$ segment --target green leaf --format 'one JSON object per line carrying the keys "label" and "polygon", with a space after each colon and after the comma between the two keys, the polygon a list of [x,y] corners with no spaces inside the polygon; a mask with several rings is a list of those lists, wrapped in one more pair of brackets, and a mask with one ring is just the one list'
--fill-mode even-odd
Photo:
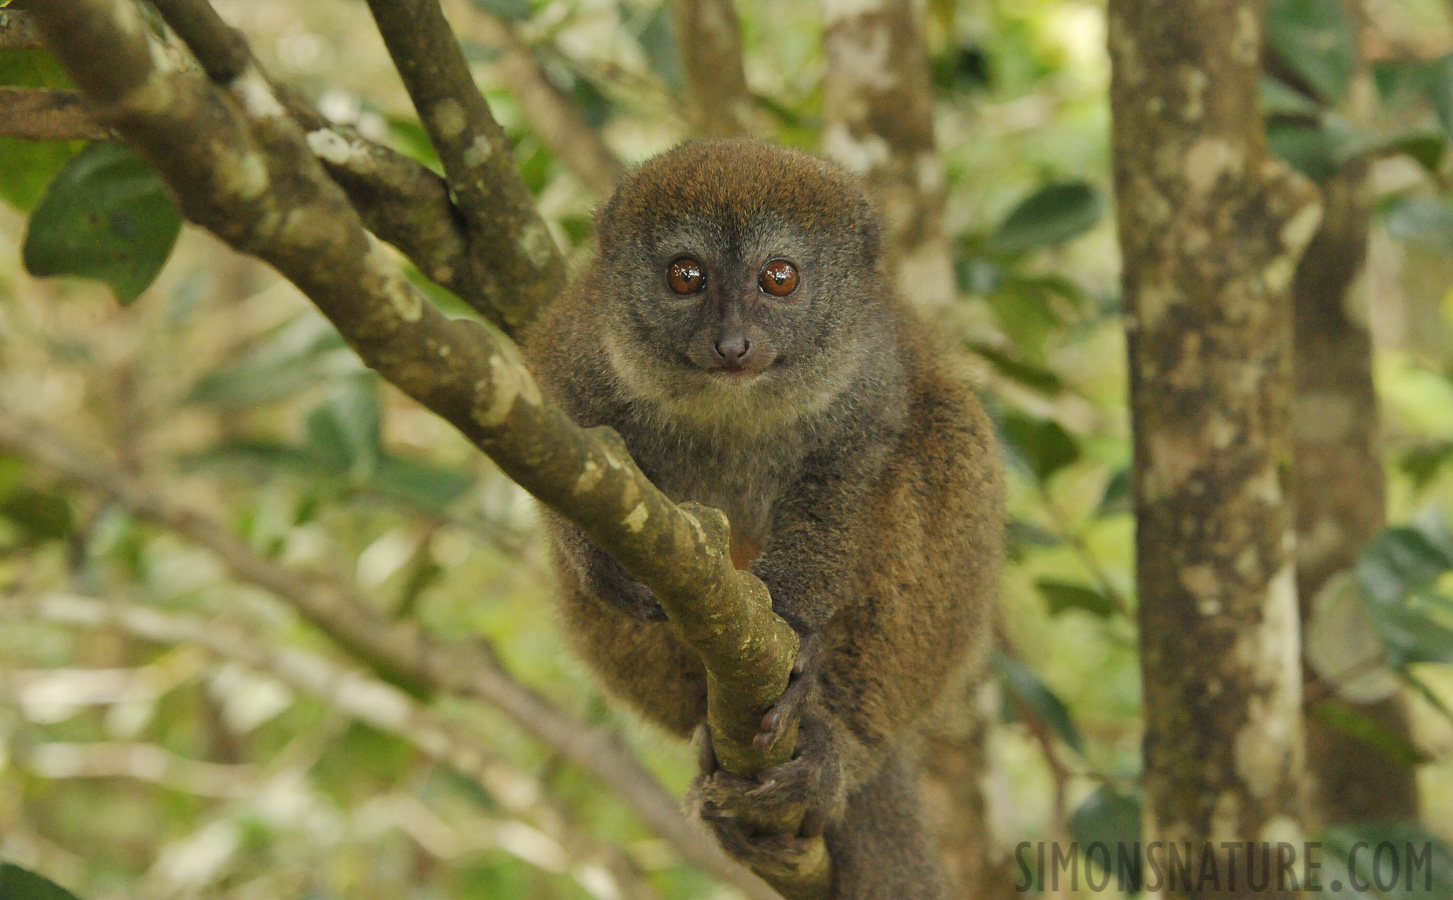
{"label": "green leaf", "polygon": [[992,77],[990,60],[985,48],[976,43],[962,43],[953,46],[931,58],[930,63],[933,85],[937,91],[955,94],[989,86]]}
{"label": "green leaf", "polygon": [[129,304],[152,282],[168,258],[181,227],[181,219],[160,178],[139,156],[120,144],[96,142],[74,158],[52,182],[30,220],[22,253],[26,269],[36,276],[75,275],[102,280],[110,286],[121,304]]}
{"label": "green leaf", "polygon": [[1130,470],[1127,466],[1115,472],[1107,483],[1095,513],[1098,518],[1105,518],[1129,513],[1132,511],[1131,476]]}
{"label": "green leaf", "polygon": [[1437,118],[1449,140],[1453,142],[1453,52],[1434,62],[1428,90]]}
{"label": "green leaf", "polygon": [[1267,123],[1267,142],[1272,152],[1302,174],[1316,182],[1323,182],[1335,175],[1339,167],[1334,137],[1319,124],[1294,121],[1275,120]]}
{"label": "green leaf", "polygon": [[63,539],[72,533],[74,525],[69,504],[63,494],[42,492],[20,485],[0,496],[0,516],[12,522],[30,538],[36,541]]}
{"label": "green leaf", "polygon": [[1424,699],[1427,703],[1446,718],[1449,722],[1453,722],[1453,709],[1425,682],[1408,668],[1399,669],[1398,674],[1408,686]]}
{"label": "green leaf", "polygon": [[1022,556],[1023,552],[1030,548],[1048,548],[1064,545],[1064,539],[1059,535],[1032,523],[1019,519],[1012,519],[1005,525],[1005,538],[1010,556]]}
{"label": "green leaf", "polygon": [[656,8],[637,35],[638,41],[651,68],[664,85],[673,92],[679,93],[684,85],[684,78],[681,67],[679,52],[675,38],[669,4],[663,3]]}
{"label": "green leaf", "polygon": [[1328,114],[1319,122],[1273,120],[1267,124],[1267,143],[1275,153],[1308,177],[1320,182],[1332,177],[1343,165],[1362,156],[1404,150],[1398,142],[1401,138],[1389,138],[1354,124],[1340,117]]}
{"label": "green leaf", "polygon": [[1432,176],[1441,172],[1441,163],[1449,142],[1440,134],[1429,132],[1418,132],[1399,135],[1387,141],[1385,147],[1387,151],[1408,156]]}
{"label": "green leaf", "polygon": [[1007,447],[1022,465],[1042,483],[1063,468],[1077,461],[1080,456],[1080,448],[1074,438],[1059,424],[1051,420],[1034,419],[1019,413],[1008,413],[1001,424],[1002,434]]}
{"label": "green leaf", "polygon": [[1430,97],[1439,77],[1443,59],[1396,59],[1392,60],[1381,60],[1371,63],[1371,74],[1384,112],[1397,113],[1413,103],[1421,102]]}
{"label": "green leaf", "polygon": [[1400,526],[1386,529],[1371,541],[1361,554],[1356,566],[1357,577],[1366,596],[1381,606],[1391,606],[1400,602],[1409,595],[1430,585],[1453,566],[1453,557],[1421,530]]}
{"label": "green leaf", "polygon": [[242,359],[200,378],[189,394],[189,401],[227,409],[254,407],[291,396],[302,390],[337,377],[362,371],[362,367],[338,334],[320,315],[304,314],[281,326]]}
{"label": "green leaf", "polygon": [[1316,118],[1320,116],[1322,108],[1318,103],[1301,92],[1283,82],[1269,76],[1262,76],[1259,85],[1259,94],[1262,114],[1267,117],[1287,116]]}
{"label": "green leaf", "polygon": [[1321,885],[1349,897],[1378,898],[1385,900],[1453,900],[1453,847],[1413,822],[1371,822],[1339,825],[1325,831],[1320,837],[1324,855]]}
{"label": "green leaf", "polygon": [[1038,677],[1034,672],[1018,660],[1002,652],[996,651],[993,658],[994,665],[1000,677],[1008,698],[1024,713],[1033,716],[1045,724],[1069,746],[1078,752],[1082,752],[1082,741],[1067,707]]}
{"label": "green leaf", "polygon": [[1327,102],[1337,104],[1345,98],[1356,66],[1357,56],[1357,38],[1355,24],[1340,0],[1271,0],[1267,7],[1265,20],[1267,42],[1279,56]]}
{"label": "green leaf", "polygon": [[1388,647],[1389,663],[1396,668],[1418,663],[1453,663],[1453,629],[1436,620],[1425,609],[1402,606],[1387,606],[1375,604],[1370,606],[1369,613],[1374,625]]}
{"label": "green leaf", "polygon": [[1030,280],[1008,278],[999,282],[985,298],[1002,330],[1011,339],[1021,358],[1037,363],[1044,361],[1046,341],[1062,322],[1052,304],[1052,294],[1045,287]]}
{"label": "green leaf", "polygon": [[1069,609],[1080,609],[1102,618],[1108,618],[1116,613],[1115,602],[1093,587],[1051,579],[1038,579],[1035,583],[1037,588],[1046,599],[1051,615],[1056,616]]}
{"label": "green leaf", "polygon": [[[327,452],[315,445],[295,447],[272,441],[241,440],[224,442],[187,460],[189,466],[206,468],[229,476],[251,478],[290,475],[315,490],[337,498],[364,497],[396,504],[435,515],[448,513],[473,486],[474,476],[423,461],[387,454],[380,456],[371,479],[360,484],[351,474],[351,461],[341,449]],[[342,446],[335,423],[329,423],[329,438],[336,441],[335,448]]]}
{"label": "green leaf", "polygon": [[404,457],[386,455],[381,458],[370,488],[411,507],[438,514],[444,513],[456,504],[473,486],[475,480],[471,475]]}
{"label": "green leaf", "polygon": [[[0,199],[25,212],[30,212],[40,200],[47,185],[86,144],[79,141],[29,141],[12,138],[0,138]],[[66,89],[72,86],[62,67],[48,52],[41,50],[13,50],[0,53],[0,85],[18,87]]]}
{"label": "green leaf", "polygon": [[1416,243],[1441,254],[1453,256],[1453,200],[1443,197],[1412,197],[1394,202],[1387,210],[1384,221],[1389,235],[1396,239]]}
{"label": "green leaf", "polygon": [[1016,359],[987,344],[981,343],[969,343],[967,348],[992,364],[996,370],[1005,376],[1026,386],[1045,393],[1057,393],[1063,389],[1063,383],[1059,376],[1047,368]]}
{"label": "green leaf", "polygon": [[1358,710],[1355,705],[1336,701],[1323,701],[1312,708],[1312,717],[1376,749],[1399,768],[1410,769],[1425,761],[1423,754],[1408,740],[1390,729],[1386,725]]}
{"label": "green leaf", "polygon": [[481,314],[448,289],[433,281],[414,266],[405,264],[403,268],[404,274],[413,285],[426,295],[429,300],[442,311],[454,317],[464,317],[482,320]]}
{"label": "green leaf", "polygon": [[1102,215],[1101,203],[1095,189],[1086,182],[1068,182],[1047,185],[1019,204],[1006,218],[986,242],[985,249],[992,253],[1015,254],[1052,244],[1061,243],[1079,235],[1093,227]]}
{"label": "green leaf", "polygon": [[382,450],[380,416],[374,376],[370,373],[341,380],[324,403],[310,414],[306,423],[309,449],[330,460],[335,460],[357,485],[369,481],[377,470]]}
{"label": "green leaf", "polygon": [[403,117],[390,117],[386,120],[389,127],[389,143],[392,148],[404,154],[437,173],[442,173],[442,165],[424,127],[415,119]]}
{"label": "green leaf", "polygon": [[[1111,865],[1111,872],[1128,893],[1132,893],[1140,889],[1138,854],[1141,832],[1142,799],[1138,792],[1121,791],[1103,783],[1094,790],[1072,814],[1067,824],[1070,834],[1088,858],[1102,864],[1108,859]],[[1108,851],[1108,857],[1097,849],[1091,852],[1091,844],[1102,844]],[[1122,847],[1127,855],[1122,859]]]}
{"label": "green leaf", "polygon": [[493,15],[506,20],[519,22],[527,21],[532,17],[533,11],[529,0],[471,0],[473,5]]}
{"label": "green leaf", "polygon": [[76,896],[53,882],[35,873],[8,862],[0,863],[0,898],[7,900],[79,900]]}
{"label": "green leaf", "polygon": [[1453,460],[1453,442],[1444,441],[1431,443],[1412,448],[1401,455],[1397,462],[1397,467],[1412,481],[1414,490],[1420,492],[1426,488],[1436,477],[1449,460]]}

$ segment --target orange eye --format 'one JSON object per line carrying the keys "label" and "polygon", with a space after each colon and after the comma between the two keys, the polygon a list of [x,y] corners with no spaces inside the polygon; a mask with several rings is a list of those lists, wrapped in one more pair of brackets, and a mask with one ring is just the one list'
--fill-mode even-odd
{"label": "orange eye", "polygon": [[676,260],[670,265],[668,271],[668,282],[670,287],[675,293],[685,295],[699,292],[705,285],[705,274],[700,264],[697,260],[687,257]]}
{"label": "orange eye", "polygon": [[790,295],[796,290],[799,282],[799,276],[797,268],[790,262],[778,259],[770,262],[763,268],[760,278],[760,285],[762,290],[772,296],[783,297]]}

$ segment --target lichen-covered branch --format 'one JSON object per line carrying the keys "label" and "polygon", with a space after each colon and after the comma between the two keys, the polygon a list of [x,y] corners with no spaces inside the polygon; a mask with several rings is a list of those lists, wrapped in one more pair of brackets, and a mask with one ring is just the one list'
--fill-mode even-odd
{"label": "lichen-covered branch", "polygon": [[[272,83],[271,88],[296,121],[308,132],[308,147],[348,195],[369,230],[402,251],[428,277],[446,287],[487,318],[505,328],[508,322],[473,278],[467,237],[443,178],[405,155],[362,138],[354,129],[331,123],[296,91]],[[257,63],[243,36],[220,18],[207,0],[164,0],[156,5],[168,24],[189,47],[211,79],[225,88],[247,71],[257,71]]]}
{"label": "lichen-covered branch", "polygon": [[43,45],[42,36],[32,17],[26,12],[18,10],[0,9],[0,51],[40,49]]}
{"label": "lichen-covered branch", "polygon": [[522,114],[541,141],[591,192],[600,197],[609,196],[624,173],[624,166],[606,145],[597,131],[586,122],[579,109],[548,77],[539,60],[512,25],[485,11],[469,0],[456,0],[448,5],[449,13],[466,31],[486,45],[497,49],[501,55],[493,64],[501,79],[518,101]]}
{"label": "lichen-covered branch", "polygon": [[[249,69],[224,92],[196,73],[172,70],[149,50],[146,28],[128,0],[42,0],[35,8],[48,42],[108,122],[163,174],[188,218],[210,229],[235,247],[264,259],[300,288],[336,326],[365,363],[456,427],[529,492],[579,526],[655,594],[683,639],[699,652],[708,672],[709,718],[722,764],[742,773],[756,772],[790,754],[790,739],[766,756],[751,746],[762,714],[786,685],[797,647],[796,634],[773,611],[762,582],[731,565],[725,516],[702,507],[676,506],[644,477],[612,431],[581,429],[543,399],[513,344],[490,324],[446,318],[409,284],[310,154],[304,136],[255,69]],[[438,667],[413,644],[385,647],[447,687],[463,687],[479,675]],[[377,643],[378,633],[353,634],[347,621],[331,623],[344,634]]]}
{"label": "lichen-covered branch", "polygon": [[1224,842],[1293,839],[1299,834],[1302,746],[1300,653],[1288,476],[1292,346],[1291,289],[1298,259],[1320,220],[1315,190],[1267,154],[1258,101],[1263,3],[1253,0],[1201,2],[1194,16],[1177,6],[1112,0],[1109,10],[1114,164],[1130,359],[1140,636],[1146,724],[1144,743],[1147,840]]}
{"label": "lichen-covered branch", "polygon": [[508,140],[475,85],[462,52],[436,0],[369,0],[369,5],[390,54],[442,164],[449,187],[466,226],[473,278],[509,328],[523,328],[561,287],[565,276],[564,262],[515,165]]}
{"label": "lichen-covered branch", "polygon": [[396,688],[321,656],[296,648],[274,649],[235,625],[163,612],[152,607],[64,594],[51,594],[32,598],[9,598],[0,602],[0,610],[8,617],[21,615],[70,626],[117,628],[135,637],[163,644],[196,646],[223,660],[234,661],[315,697],[334,709],[403,740],[428,757],[448,765],[471,780],[508,814],[527,820],[571,851],[572,866],[577,871],[603,864],[621,895],[636,900],[653,900],[658,896],[618,847],[600,841],[573,820],[568,812],[544,793],[537,780],[487,751],[475,738]]}
{"label": "lichen-covered branch", "polygon": [[886,245],[892,256],[902,293],[930,316],[943,312],[956,296],[950,243],[944,228],[945,185],[942,165],[935,148],[932,94],[928,59],[916,6],[911,0],[863,0],[851,3],[824,2],[826,29],[824,39],[827,67],[824,83],[824,150],[863,176],[873,189],[884,216]]}
{"label": "lichen-covered branch", "polygon": [[290,89],[281,88],[278,95],[295,120],[306,130],[308,148],[344,191],[368,230],[400,250],[430,279],[452,291],[483,316],[508,331],[504,317],[472,277],[468,237],[458,217],[447,183],[431,170],[403,154],[364,138],[352,127],[332,123]]}
{"label": "lichen-covered branch", "polygon": [[84,98],[77,91],[0,87],[0,136],[38,141],[61,140],[104,140],[113,137],[111,131],[95,121]]}
{"label": "lichen-covered branch", "polygon": [[705,137],[737,137],[753,134],[754,101],[746,80],[739,22],[734,0],[671,0],[670,7],[673,27],[685,80],[694,132]]}

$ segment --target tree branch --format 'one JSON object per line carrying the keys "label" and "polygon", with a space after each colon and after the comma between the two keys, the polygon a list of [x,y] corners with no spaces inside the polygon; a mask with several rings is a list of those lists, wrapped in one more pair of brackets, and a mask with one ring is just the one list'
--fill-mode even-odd
{"label": "tree branch", "polygon": [[208,76],[217,84],[228,86],[253,63],[252,54],[244,38],[218,15],[207,0],[151,0],[170,27],[192,51]]}
{"label": "tree branch", "polygon": [[107,128],[96,122],[83,96],[73,91],[6,87],[0,86],[0,136],[35,141],[68,140],[106,140],[114,138],[114,134]]}
{"label": "tree branch", "polygon": [[466,224],[473,275],[509,327],[522,328],[562,286],[565,273],[563,260],[514,164],[510,144],[475,85],[462,52],[436,0],[369,0],[369,5],[390,54],[443,166],[456,204]]}
{"label": "tree branch", "polygon": [[182,505],[161,491],[147,489],[114,465],[76,449],[39,422],[18,420],[0,409],[0,445],[57,472],[65,481],[107,494],[134,515],[182,536],[212,552],[234,577],[272,593],[387,680],[418,693],[454,694],[482,701],[502,711],[527,732],[606,784],[653,830],[696,866],[758,898],[773,898],[746,870],[728,862],[702,832],[688,825],[672,800],[629,750],[612,735],[581,723],[501,670],[486,643],[446,642],[429,636],[410,624],[390,622],[351,585],[286,568],[255,550],[216,521]]}
{"label": "tree branch", "polygon": [[544,144],[591,192],[600,197],[610,196],[624,171],[624,166],[605,144],[598,132],[585,121],[576,105],[551,82],[537,57],[511,24],[482,10],[475,3],[455,0],[448,7],[451,16],[482,42],[499,50],[502,56],[493,63],[502,81],[519,102],[521,110],[531,128]]}
{"label": "tree branch", "polygon": [[[271,648],[236,625],[165,613],[149,607],[69,595],[52,594],[36,598],[9,598],[0,602],[0,611],[76,626],[115,628],[155,643],[201,647],[217,658],[235,661],[308,694],[358,720],[403,739],[425,755],[450,766],[473,781],[508,813],[536,824],[560,842],[579,849],[584,857],[605,862],[625,896],[646,900],[657,896],[618,847],[605,843],[575,823],[569,813],[543,793],[537,780],[483,749],[478,741],[393,686],[372,679],[322,656],[292,647],[282,650]],[[209,764],[171,758],[176,775],[198,792],[237,797],[236,789],[227,790],[227,779],[207,778]]]}
{"label": "tree branch", "polygon": [[[352,128],[333,124],[296,91],[269,82],[272,89],[296,121],[308,132],[307,144],[335,181],[343,188],[369,230],[404,253],[426,276],[446,287],[491,321],[507,328],[503,312],[494,307],[492,297],[484,296],[474,277],[469,257],[468,239],[443,179],[411,158],[363,138]],[[156,5],[171,28],[183,39],[213,81],[227,87],[257,63],[243,36],[218,16],[207,0],[164,0]]]}
{"label": "tree branch", "polygon": [[33,18],[24,11],[5,9],[0,9],[0,51],[42,49],[44,45],[41,33]]}
{"label": "tree branch", "polygon": [[735,137],[753,133],[754,101],[745,77],[739,21],[733,0],[671,0],[670,7],[674,30],[691,107],[691,116],[696,132],[706,137]]}

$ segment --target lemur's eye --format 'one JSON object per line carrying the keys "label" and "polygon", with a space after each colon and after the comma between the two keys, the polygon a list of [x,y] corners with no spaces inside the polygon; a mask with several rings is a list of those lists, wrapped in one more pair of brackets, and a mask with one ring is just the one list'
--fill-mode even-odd
{"label": "lemur's eye", "polygon": [[688,257],[684,257],[671,263],[668,269],[668,284],[675,293],[685,295],[695,293],[701,290],[705,284],[705,274],[700,263],[695,259]]}
{"label": "lemur's eye", "polygon": [[770,262],[763,268],[760,277],[760,285],[762,290],[768,294],[777,297],[784,297],[793,293],[797,288],[799,281],[799,274],[797,268],[789,261],[778,259]]}

